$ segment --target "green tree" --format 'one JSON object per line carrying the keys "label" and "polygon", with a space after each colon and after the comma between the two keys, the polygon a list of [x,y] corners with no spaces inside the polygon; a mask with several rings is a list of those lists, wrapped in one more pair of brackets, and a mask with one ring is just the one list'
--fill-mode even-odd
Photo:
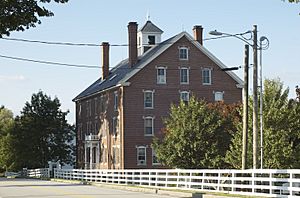
{"label": "green tree", "polygon": [[47,166],[48,161],[59,161],[63,163],[72,163],[73,161],[74,144],[72,142],[75,137],[75,133],[74,126],[72,126],[67,123],[66,116],[68,112],[64,112],[60,109],[61,105],[57,97],[52,100],[52,99],[41,91],[32,95],[31,102],[26,102],[25,106],[20,116],[16,118],[15,125],[13,132],[13,138],[15,141],[15,149],[14,153],[16,157],[15,160],[15,169],[24,167],[31,168],[39,168]]}
{"label": "green tree", "polygon": [[[40,5],[40,4],[49,3],[52,1],[50,0],[0,0],[0,38],[4,35],[10,36],[9,35],[11,31],[23,31],[31,27],[35,27],[36,25],[41,23],[39,17],[49,17],[55,15],[51,11]],[[69,0],[54,0],[54,2],[61,3],[65,3]]]}
{"label": "green tree", "polygon": [[225,154],[229,146],[232,134],[234,130],[232,122],[234,119],[234,108],[225,105],[220,103],[213,104],[209,104],[202,100],[198,101],[193,96],[188,103],[180,102],[179,106],[173,105],[171,107],[170,116],[165,121],[165,136],[163,140],[155,139],[153,145],[159,161],[168,166],[174,168],[222,168],[226,167],[224,160]]}
{"label": "green tree", "polygon": [[1,106],[0,109],[0,172],[4,170],[12,168],[9,166],[13,163],[12,160],[13,158],[11,150],[12,148],[12,141],[11,136],[10,134],[14,124],[14,120],[13,113],[9,110],[7,109],[3,106]]}
{"label": "green tree", "polygon": [[[293,99],[288,99],[289,89],[283,89],[283,83],[278,79],[273,80],[265,80],[264,84],[265,90],[264,89],[263,104],[264,125],[263,132],[263,152],[264,156],[263,163],[264,168],[278,168],[282,169],[291,168],[300,168],[300,103]],[[231,164],[235,168],[241,168],[242,138],[242,127],[240,122],[237,126],[237,132],[233,138],[232,143],[226,157],[226,161]],[[252,167],[252,120],[250,118],[249,122],[249,127],[248,162],[249,166],[247,168]],[[249,118],[252,117],[252,106],[250,106]]]}

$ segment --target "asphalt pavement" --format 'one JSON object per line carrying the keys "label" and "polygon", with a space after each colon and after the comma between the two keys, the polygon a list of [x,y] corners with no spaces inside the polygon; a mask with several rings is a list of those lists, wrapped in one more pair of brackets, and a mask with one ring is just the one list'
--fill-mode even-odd
{"label": "asphalt pavement", "polygon": [[32,179],[8,178],[0,178],[0,198],[56,198],[115,198],[119,197],[126,198],[170,198],[175,196],[161,195],[156,194],[141,192],[136,192],[95,186],[76,184],[63,183],[57,182],[40,180]]}

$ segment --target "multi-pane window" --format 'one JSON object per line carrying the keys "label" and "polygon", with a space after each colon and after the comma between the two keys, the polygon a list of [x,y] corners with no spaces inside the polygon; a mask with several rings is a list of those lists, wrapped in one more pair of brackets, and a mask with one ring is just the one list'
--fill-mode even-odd
{"label": "multi-pane window", "polygon": [[166,68],[164,67],[158,67],[157,70],[157,84],[166,84]]}
{"label": "multi-pane window", "polygon": [[160,163],[157,158],[155,150],[152,148],[152,164],[155,165],[160,165]]}
{"label": "multi-pane window", "polygon": [[205,85],[211,85],[212,82],[211,77],[211,69],[209,68],[203,68],[202,71],[202,84]]}
{"label": "multi-pane window", "polygon": [[180,83],[183,84],[189,84],[189,69],[185,67],[181,67],[183,68],[180,68]]}
{"label": "multi-pane window", "polygon": [[140,147],[137,147],[137,165],[146,165],[146,147],[142,146],[138,146]]}
{"label": "multi-pane window", "polygon": [[182,60],[188,60],[188,48],[186,47],[180,47],[179,50],[179,59]]}
{"label": "multi-pane window", "polygon": [[153,122],[154,118],[152,117],[144,117],[144,132],[145,136],[153,136],[154,126],[153,128],[154,123]]}
{"label": "multi-pane window", "polygon": [[118,92],[114,92],[114,110],[117,111],[118,109],[118,104],[119,100],[118,96]]}
{"label": "multi-pane window", "polygon": [[113,125],[113,135],[116,135],[114,136],[118,135],[119,129],[119,122],[118,117],[113,117],[113,121],[112,119],[113,123],[112,121]]}
{"label": "multi-pane window", "polygon": [[185,102],[188,102],[189,100],[189,92],[187,91],[181,91],[180,94],[180,99]]}
{"label": "multi-pane window", "polygon": [[152,109],[153,107],[153,93],[155,92],[151,91],[144,91],[144,108],[148,108]]}
{"label": "multi-pane window", "polygon": [[223,101],[224,99],[223,98],[224,92],[214,92],[214,97],[215,101]]}

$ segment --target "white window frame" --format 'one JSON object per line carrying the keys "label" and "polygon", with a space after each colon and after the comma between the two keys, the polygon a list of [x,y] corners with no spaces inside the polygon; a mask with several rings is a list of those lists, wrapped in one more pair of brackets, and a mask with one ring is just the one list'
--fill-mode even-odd
{"label": "white window frame", "polygon": [[[144,121],[144,135],[147,136],[153,136],[154,134],[154,118],[156,117],[150,116],[145,116],[147,117],[143,117]],[[152,131],[151,129],[151,134],[145,133],[147,132],[147,128],[146,124],[147,120],[151,120],[151,127]]]}
{"label": "white window frame", "polygon": [[[154,107],[154,90],[147,90],[142,92],[144,92],[144,108],[147,109],[153,109]],[[148,94],[151,93],[151,106],[147,106],[146,104],[147,104],[146,98],[147,99],[146,95]]]}
{"label": "white window frame", "polygon": [[[202,71],[202,84],[205,85],[211,85],[212,83],[212,69],[210,68],[203,68]],[[208,82],[205,81],[207,77],[206,75],[205,77],[205,72],[208,72]]]}
{"label": "white window frame", "polygon": [[161,165],[160,161],[159,163],[158,160],[156,161],[158,162],[154,162],[154,157],[156,157],[157,160],[156,153],[154,149],[155,148],[152,148],[152,165]]}
{"label": "white window frame", "polygon": [[224,101],[224,91],[217,91],[212,93],[214,93],[214,101],[217,101],[215,102],[220,101]]}
{"label": "white window frame", "polygon": [[[165,78],[167,78],[167,74],[166,67],[157,67],[157,84],[166,84],[167,83],[167,79]],[[164,71],[164,75],[159,75],[159,70],[163,70]]]}
{"label": "white window frame", "polygon": [[[189,58],[189,51],[188,47],[179,47],[179,60],[188,60]],[[184,51],[185,51],[185,53],[181,53]]]}
{"label": "white window frame", "polygon": [[114,93],[114,110],[117,111],[118,111],[118,107],[119,103],[118,105],[119,101],[119,98],[118,93],[116,90]]}
{"label": "white window frame", "polygon": [[[142,166],[146,166],[147,164],[147,147],[145,146],[138,146],[137,149],[137,165]],[[140,149],[143,149],[144,151],[144,159],[140,159],[139,157],[140,157],[139,153],[140,155]],[[143,157],[142,155],[141,157]]]}
{"label": "white window frame", "polygon": [[[183,102],[188,102],[190,98],[190,92],[188,91],[180,91],[180,100],[185,101]],[[187,95],[187,100],[184,100],[184,95]]]}
{"label": "white window frame", "polygon": [[[189,68],[187,67],[181,67],[180,70],[180,84],[189,84]],[[187,81],[186,82],[182,81],[183,77],[183,73],[184,69],[187,73],[186,74],[186,79]]]}

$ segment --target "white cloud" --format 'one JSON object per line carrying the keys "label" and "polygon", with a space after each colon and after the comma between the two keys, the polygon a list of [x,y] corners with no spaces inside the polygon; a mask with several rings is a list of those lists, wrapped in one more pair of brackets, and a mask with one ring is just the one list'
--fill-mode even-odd
{"label": "white cloud", "polygon": [[22,75],[12,75],[10,76],[0,75],[0,81],[23,81],[27,79]]}

